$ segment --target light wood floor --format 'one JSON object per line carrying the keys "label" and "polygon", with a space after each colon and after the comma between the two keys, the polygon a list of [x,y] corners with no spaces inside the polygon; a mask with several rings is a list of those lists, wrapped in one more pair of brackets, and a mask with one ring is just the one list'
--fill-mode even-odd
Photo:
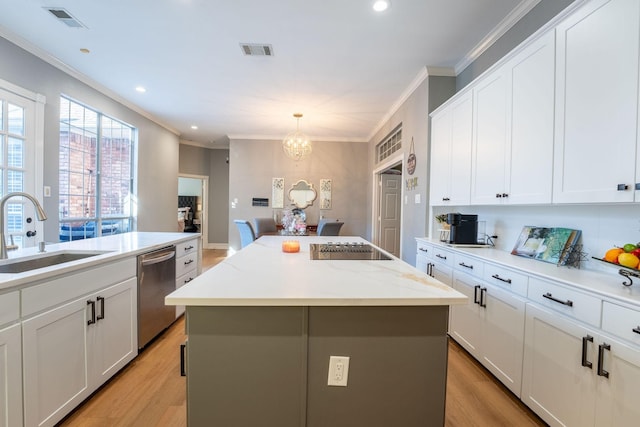
{"label": "light wood floor", "polygon": [[[186,379],[179,374],[179,346],[184,340],[184,317],[180,319],[141,353],[138,357],[63,421],[59,426],[88,427],[124,426],[149,427],[153,426],[172,427],[186,426]],[[445,426],[450,427],[545,426],[545,424],[456,343],[450,339],[447,388],[446,417]],[[203,271],[226,257],[225,251],[215,250],[203,250]]]}

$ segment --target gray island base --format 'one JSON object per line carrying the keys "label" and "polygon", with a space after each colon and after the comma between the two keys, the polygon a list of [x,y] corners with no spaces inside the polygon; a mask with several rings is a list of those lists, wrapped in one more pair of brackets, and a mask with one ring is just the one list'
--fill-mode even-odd
{"label": "gray island base", "polygon": [[[416,427],[444,425],[447,360],[447,333],[449,306],[468,302],[465,296],[395,257],[387,260],[310,260],[309,244],[326,240],[365,241],[358,237],[300,237],[300,252],[289,254],[281,251],[283,236],[264,236],[166,297],[166,304],[186,306],[186,326],[187,422],[190,427]],[[340,378],[342,385],[328,385]]]}
{"label": "gray island base", "polygon": [[[448,306],[385,307],[187,307],[188,350],[187,355],[188,376],[187,385],[189,426],[339,427],[444,426],[447,349],[446,335]],[[348,385],[344,387],[327,385],[330,356],[350,356]]]}

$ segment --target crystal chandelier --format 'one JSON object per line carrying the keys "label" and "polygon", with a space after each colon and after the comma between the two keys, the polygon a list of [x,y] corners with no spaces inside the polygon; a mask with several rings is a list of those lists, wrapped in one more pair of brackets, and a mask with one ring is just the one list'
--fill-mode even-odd
{"label": "crystal chandelier", "polygon": [[300,112],[293,115],[297,120],[296,131],[287,135],[283,141],[283,149],[286,155],[297,161],[302,159],[307,156],[312,152],[312,144],[310,140],[306,135],[299,131],[299,119],[303,116]]}

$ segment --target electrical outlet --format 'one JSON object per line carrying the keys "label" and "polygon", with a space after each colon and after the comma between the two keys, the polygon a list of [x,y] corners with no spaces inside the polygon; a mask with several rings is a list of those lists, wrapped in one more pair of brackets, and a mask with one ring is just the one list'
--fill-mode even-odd
{"label": "electrical outlet", "polygon": [[345,356],[330,356],[328,374],[328,386],[341,386],[346,387],[347,385],[349,364],[349,357]]}

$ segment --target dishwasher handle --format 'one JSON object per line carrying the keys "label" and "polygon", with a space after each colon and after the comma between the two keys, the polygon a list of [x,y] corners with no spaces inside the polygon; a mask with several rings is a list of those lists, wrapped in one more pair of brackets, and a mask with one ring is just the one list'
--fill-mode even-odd
{"label": "dishwasher handle", "polygon": [[175,250],[171,250],[170,252],[163,252],[160,256],[156,256],[152,257],[143,256],[141,262],[142,265],[145,266],[151,265],[163,262],[175,257]]}

